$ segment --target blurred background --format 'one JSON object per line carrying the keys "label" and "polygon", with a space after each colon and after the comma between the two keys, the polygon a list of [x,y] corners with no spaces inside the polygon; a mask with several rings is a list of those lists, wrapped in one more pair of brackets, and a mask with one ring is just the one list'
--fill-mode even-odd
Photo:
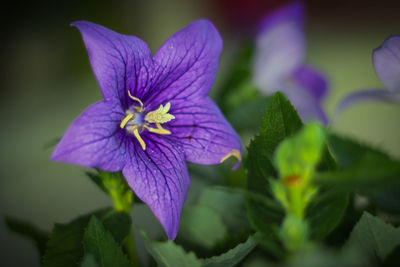
{"label": "blurred background", "polygon": [[[84,1],[70,0],[66,1],[16,1],[3,8],[2,21],[0,75],[0,120],[4,123],[0,132],[1,148],[0,210],[1,216],[8,215],[26,219],[46,230],[50,230],[54,222],[66,223],[76,216],[110,204],[108,199],[84,174],[84,168],[50,161],[54,140],[61,136],[69,124],[88,106],[101,98],[80,34],[76,29],[69,26],[72,21],[84,19],[98,23],[121,33],[138,36],[148,43],[153,52],[171,35],[197,18],[210,18],[219,30],[224,40],[224,50],[214,89],[218,88],[228,69],[232,54],[240,38],[253,38],[256,24],[260,17],[288,1],[276,0],[149,0],[145,1],[123,0],[116,1],[92,0]],[[384,88],[374,71],[371,58],[372,50],[380,45],[384,39],[393,34],[400,34],[400,1],[323,1],[313,0],[306,3],[308,12],[306,34],[308,42],[307,61],[324,72],[329,79],[331,90],[326,100],[326,109],[331,117],[338,101],[348,92],[365,88]],[[329,125],[337,132],[370,143],[396,157],[400,158],[400,106],[378,103],[368,103],[352,107],[345,111],[340,119]],[[2,266],[39,266],[38,253],[33,246],[18,236],[8,232],[2,220],[0,224],[0,253]],[[146,207],[138,206],[133,213],[133,220],[140,225],[147,225],[159,231],[158,223]],[[194,197],[197,183],[202,182],[195,180],[188,198]]]}

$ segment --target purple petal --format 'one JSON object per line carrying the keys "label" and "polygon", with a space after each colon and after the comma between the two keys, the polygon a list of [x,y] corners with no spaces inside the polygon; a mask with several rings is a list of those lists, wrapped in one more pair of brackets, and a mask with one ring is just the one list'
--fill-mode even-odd
{"label": "purple petal", "polygon": [[400,92],[400,36],[392,36],[387,39],[384,42],[380,47],[374,50],[373,55],[373,61],[375,69],[378,75],[382,81],[390,91],[395,92]]}
{"label": "purple petal", "polygon": [[294,2],[281,7],[275,10],[262,19],[258,31],[260,32],[264,32],[268,31],[272,28],[276,27],[276,25],[288,20],[292,20],[296,22],[296,24],[302,26],[304,22],[305,11],[304,4],[298,2]]}
{"label": "purple petal", "polygon": [[322,74],[316,70],[306,65],[302,65],[293,73],[291,77],[295,84],[303,88],[309,92],[314,97],[319,100],[323,98],[326,94],[328,90],[327,84],[326,80]]}
{"label": "purple petal", "polygon": [[296,3],[287,6],[273,13],[264,20],[260,31],[256,40],[256,48],[254,66],[254,83],[262,90],[266,93],[271,93],[279,90],[284,82],[302,63],[304,59],[305,49],[305,38],[303,32],[303,5]]}
{"label": "purple petal", "polygon": [[101,101],[91,106],[80,115],[70,126],[58,144],[51,158],[52,160],[65,162],[93,168],[98,168],[107,171],[119,171],[124,167],[127,153],[125,146],[121,145],[121,132],[119,127],[119,123],[124,114],[119,105],[112,104],[105,101]]}
{"label": "purple petal", "polygon": [[306,122],[311,120],[315,120],[319,121],[325,125],[328,123],[328,119],[322,107],[322,101],[316,98],[306,89],[297,86],[289,85],[283,91],[297,111],[302,120]]}
{"label": "purple petal", "polygon": [[[222,114],[214,102],[208,98],[202,98],[195,102],[181,102],[180,105],[172,105],[171,112],[176,119],[170,122],[170,129],[172,133],[170,137],[174,142],[179,144],[185,149],[186,160],[194,163],[207,165],[212,164],[219,164],[223,158],[233,151],[237,156],[242,154],[242,147],[240,138]],[[240,162],[239,160],[235,167],[239,167]]]}
{"label": "purple petal", "polygon": [[207,95],[214,81],[217,70],[220,53],[222,49],[222,40],[218,32],[210,21],[206,20],[198,20],[176,33],[168,39],[153,57],[156,70],[155,79],[151,88],[145,94],[142,100],[148,106],[150,110],[157,107],[161,104],[168,102],[170,99],[183,100]]}
{"label": "purple petal", "polygon": [[147,147],[144,152],[138,143],[130,143],[130,156],[126,166],[122,171],[128,183],[136,195],[144,202],[148,205],[162,225],[169,239],[173,240],[177,235],[181,210],[186,197],[190,182],[189,174],[186,166],[184,153],[179,145],[173,144],[164,139],[149,135],[147,135],[145,139]]}
{"label": "purple petal", "polygon": [[364,90],[354,92],[347,95],[340,101],[336,108],[335,115],[336,119],[342,111],[347,108],[357,103],[369,101],[376,101],[390,103],[400,103],[400,93],[393,93],[387,90],[379,89],[370,89]]}
{"label": "purple petal", "polygon": [[120,99],[125,106],[128,106],[128,98],[127,91],[130,90],[133,95],[139,97],[140,92],[149,85],[153,69],[153,64],[151,54],[147,45],[137,37],[122,35],[94,23],[82,21],[71,23],[78,28],[83,36],[84,42],[88,52],[92,68],[96,76],[102,92],[105,99]]}

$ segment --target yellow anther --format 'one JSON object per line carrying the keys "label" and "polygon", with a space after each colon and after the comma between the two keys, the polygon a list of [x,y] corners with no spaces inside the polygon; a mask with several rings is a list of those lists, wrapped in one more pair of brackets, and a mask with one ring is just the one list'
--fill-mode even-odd
{"label": "yellow anther", "polygon": [[175,118],[173,115],[168,113],[169,110],[171,105],[169,101],[165,106],[165,107],[162,105],[156,110],[150,112],[146,115],[145,120],[150,123],[165,123],[170,121]]}
{"label": "yellow anther", "polygon": [[135,97],[131,95],[130,91],[128,89],[128,94],[130,98],[138,102],[139,102],[139,103],[141,107],[141,109],[143,109],[143,105],[144,106],[141,100],[140,99]]}
{"label": "yellow anther", "polygon": [[171,134],[171,133],[170,131],[163,128],[160,123],[156,123],[156,125],[160,132],[160,134]]}
{"label": "yellow anther", "polygon": [[164,135],[168,135],[172,133],[170,131],[165,129],[158,123],[156,123],[157,128],[151,128],[147,126],[145,126],[146,129],[153,133],[161,134]]}
{"label": "yellow anther", "polygon": [[133,133],[136,138],[140,144],[143,150],[147,149],[146,148],[146,145],[144,141],[141,137],[138,130],[138,126],[137,125],[133,125],[135,126],[132,126]]}
{"label": "yellow anther", "polygon": [[132,113],[128,113],[130,114],[127,114],[123,120],[122,120],[120,124],[120,128],[124,128],[125,126],[129,121],[130,120],[133,118],[134,118],[134,114]]}
{"label": "yellow anther", "polygon": [[233,150],[230,152],[225,156],[221,159],[220,163],[224,162],[224,161],[233,156],[234,157],[238,159],[240,162],[242,158],[241,159],[241,154],[239,150]]}
{"label": "yellow anther", "polygon": [[[170,111],[170,106],[171,106],[170,102],[168,102],[163,109],[164,114],[165,113],[168,113],[169,109]],[[159,106],[162,107],[162,105]]]}

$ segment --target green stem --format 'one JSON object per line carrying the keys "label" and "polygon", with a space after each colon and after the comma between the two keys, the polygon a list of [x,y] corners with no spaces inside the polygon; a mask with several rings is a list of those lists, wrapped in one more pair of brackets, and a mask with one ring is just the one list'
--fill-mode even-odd
{"label": "green stem", "polygon": [[304,206],[302,196],[303,191],[298,189],[299,188],[289,188],[289,198],[291,209],[291,213],[299,218],[303,218],[304,214]]}
{"label": "green stem", "polygon": [[126,238],[124,242],[126,252],[131,262],[133,267],[137,267],[139,266],[139,262],[136,253],[135,245],[132,231],[131,230],[129,234]]}
{"label": "green stem", "polygon": [[[131,214],[130,212],[133,205],[133,196],[131,191],[124,195],[119,194],[119,192],[115,190],[111,190],[110,192],[111,198],[112,198],[115,210],[118,211],[124,212],[130,216]],[[124,243],[124,247],[130,261],[133,267],[138,267],[139,265],[138,256],[137,258],[136,252],[133,234],[132,230],[131,230],[126,238],[125,237]]]}

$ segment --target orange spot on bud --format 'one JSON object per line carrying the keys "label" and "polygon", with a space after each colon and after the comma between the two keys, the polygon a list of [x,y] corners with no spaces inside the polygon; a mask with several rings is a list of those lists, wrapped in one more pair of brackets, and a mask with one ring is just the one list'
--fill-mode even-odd
{"label": "orange spot on bud", "polygon": [[295,186],[300,184],[302,180],[300,175],[295,174],[295,175],[286,176],[283,180],[283,182],[286,186],[290,187],[291,186]]}

